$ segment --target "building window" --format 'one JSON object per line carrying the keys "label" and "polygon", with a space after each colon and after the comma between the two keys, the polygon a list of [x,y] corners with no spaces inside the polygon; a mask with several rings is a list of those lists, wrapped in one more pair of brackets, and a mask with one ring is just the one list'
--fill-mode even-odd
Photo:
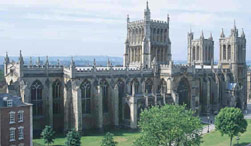
{"label": "building window", "polygon": [[62,100],[61,87],[61,82],[58,80],[56,80],[53,84],[53,114],[59,114],[61,111],[61,107],[62,103],[61,105]]}
{"label": "building window", "polygon": [[34,81],[31,87],[31,102],[33,105],[33,116],[42,116],[42,108],[43,104],[42,97],[42,87],[43,89],[41,82],[37,80],[38,81]]}
{"label": "building window", "polygon": [[148,79],[145,84],[145,93],[152,93],[152,87],[153,83],[151,79]]}
{"label": "building window", "polygon": [[20,140],[24,139],[24,127],[20,126],[19,128],[18,126],[18,139]]}
{"label": "building window", "polygon": [[232,46],[228,45],[228,60],[231,60],[231,47]]}
{"label": "building window", "polygon": [[18,111],[18,122],[23,122],[23,115],[24,111]]}
{"label": "building window", "polygon": [[13,105],[13,101],[11,100],[7,100],[7,107],[12,107]]}
{"label": "building window", "polygon": [[193,54],[192,57],[192,61],[196,60],[195,59],[195,54],[196,50],[195,52],[195,47],[193,47],[192,54]]}
{"label": "building window", "polygon": [[11,111],[9,114],[9,123],[11,124],[15,123],[15,112]]}
{"label": "building window", "polygon": [[197,54],[196,58],[197,56],[196,60],[197,60],[201,59],[199,57],[200,53],[199,46],[197,46],[197,49],[196,56]]}
{"label": "building window", "polygon": [[82,112],[83,114],[87,114],[91,113],[91,85],[89,81],[84,81],[81,85],[81,91],[82,107]]}
{"label": "building window", "polygon": [[100,84],[101,84],[102,91],[103,103],[103,112],[106,113],[108,112],[108,84],[106,80],[102,80]]}
{"label": "building window", "polygon": [[223,45],[223,60],[226,60],[226,45]]}
{"label": "building window", "polygon": [[10,128],[10,139],[9,140],[10,142],[15,141],[15,129],[17,128],[12,128],[14,127]]}

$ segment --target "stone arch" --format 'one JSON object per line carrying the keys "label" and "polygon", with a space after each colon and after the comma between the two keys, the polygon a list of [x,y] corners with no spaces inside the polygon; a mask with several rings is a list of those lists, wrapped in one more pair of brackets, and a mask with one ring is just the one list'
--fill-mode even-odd
{"label": "stone arch", "polygon": [[190,108],[191,102],[191,91],[188,79],[186,77],[182,77],[180,81],[179,82],[177,89],[178,97],[179,97],[178,102],[180,105],[185,104],[186,104],[188,108]]}

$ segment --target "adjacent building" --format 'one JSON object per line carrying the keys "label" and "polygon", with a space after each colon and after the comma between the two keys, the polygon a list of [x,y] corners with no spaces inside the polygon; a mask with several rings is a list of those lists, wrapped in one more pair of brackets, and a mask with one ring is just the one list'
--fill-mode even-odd
{"label": "adjacent building", "polygon": [[32,105],[27,103],[22,102],[21,97],[13,96],[9,94],[0,94],[0,146],[32,146],[32,133]]}

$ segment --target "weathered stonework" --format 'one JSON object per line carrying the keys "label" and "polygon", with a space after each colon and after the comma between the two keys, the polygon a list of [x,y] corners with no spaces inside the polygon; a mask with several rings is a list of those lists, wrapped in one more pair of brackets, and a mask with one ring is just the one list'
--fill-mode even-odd
{"label": "weathered stonework", "polygon": [[[127,18],[127,36],[125,46],[124,62],[123,67],[114,67],[108,59],[107,67],[97,67],[94,59],[93,67],[76,67],[73,58],[70,67],[66,67],[61,65],[50,65],[48,59],[45,64],[41,64],[39,59],[36,64],[24,64],[23,58],[20,51],[20,58],[18,62],[10,62],[7,55],[5,59],[5,75],[8,86],[8,92],[22,97],[23,101],[33,103],[33,109],[37,115],[33,115],[34,131],[39,131],[47,124],[52,125],[57,131],[65,131],[74,128],[80,131],[87,129],[97,128],[102,129],[109,126],[127,126],[133,128],[137,128],[137,123],[141,110],[152,105],[177,104],[186,104],[188,108],[195,110],[197,114],[214,114],[218,112],[220,108],[227,106],[238,107],[242,109],[246,108],[247,100],[247,96],[250,96],[250,83],[250,72],[248,75],[248,90],[247,86],[246,47],[246,41],[244,31],[239,38],[237,28],[232,29],[230,37],[225,37],[223,31],[220,40],[220,60],[218,64],[214,64],[214,43],[212,35],[209,39],[204,39],[204,33],[198,40],[194,39],[192,31],[188,35],[188,64],[180,65],[174,65],[171,56],[171,42],[169,36],[169,15],[166,22],[158,21],[150,19],[150,10],[147,5],[144,15],[144,20],[132,22]],[[228,51],[226,51],[226,45],[230,46]]]}

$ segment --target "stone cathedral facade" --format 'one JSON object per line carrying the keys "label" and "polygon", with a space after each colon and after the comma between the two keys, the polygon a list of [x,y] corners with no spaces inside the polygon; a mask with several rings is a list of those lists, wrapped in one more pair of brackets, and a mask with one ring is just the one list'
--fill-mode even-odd
{"label": "stone cathedral facade", "polygon": [[216,114],[222,107],[229,106],[245,109],[247,102],[247,81],[246,52],[246,41],[244,31],[239,35],[235,24],[229,36],[225,36],[223,29],[219,40],[220,44],[220,55],[218,64],[214,64],[214,40],[211,34],[207,39],[202,32],[201,37],[195,40],[193,32],[189,32],[187,37],[188,41],[187,54],[188,60],[187,64],[179,65],[175,65],[172,60],[171,49],[171,41],[169,35],[169,15],[166,21],[160,21],[151,19],[151,15],[148,3],[144,13],[144,20],[130,22],[129,15],[127,19],[127,35],[125,43],[124,58],[123,66],[115,67],[108,59],[107,66],[103,67],[98,67],[94,59],[92,67],[77,67],[72,59],[70,66],[52,65],[48,61],[41,63],[39,57],[36,63],[31,62],[25,65],[21,51],[18,62],[10,61],[8,55],[6,55],[5,62],[5,76],[8,87],[7,92],[21,96],[23,101],[33,104],[33,122],[34,132],[37,132],[44,128],[44,125],[52,125],[57,131],[66,131],[75,127],[79,131],[87,129],[101,129],[112,126],[123,126],[133,128],[137,128],[137,123],[141,110],[150,106],[156,105],[173,104],[185,104],[199,114],[203,115]]}

